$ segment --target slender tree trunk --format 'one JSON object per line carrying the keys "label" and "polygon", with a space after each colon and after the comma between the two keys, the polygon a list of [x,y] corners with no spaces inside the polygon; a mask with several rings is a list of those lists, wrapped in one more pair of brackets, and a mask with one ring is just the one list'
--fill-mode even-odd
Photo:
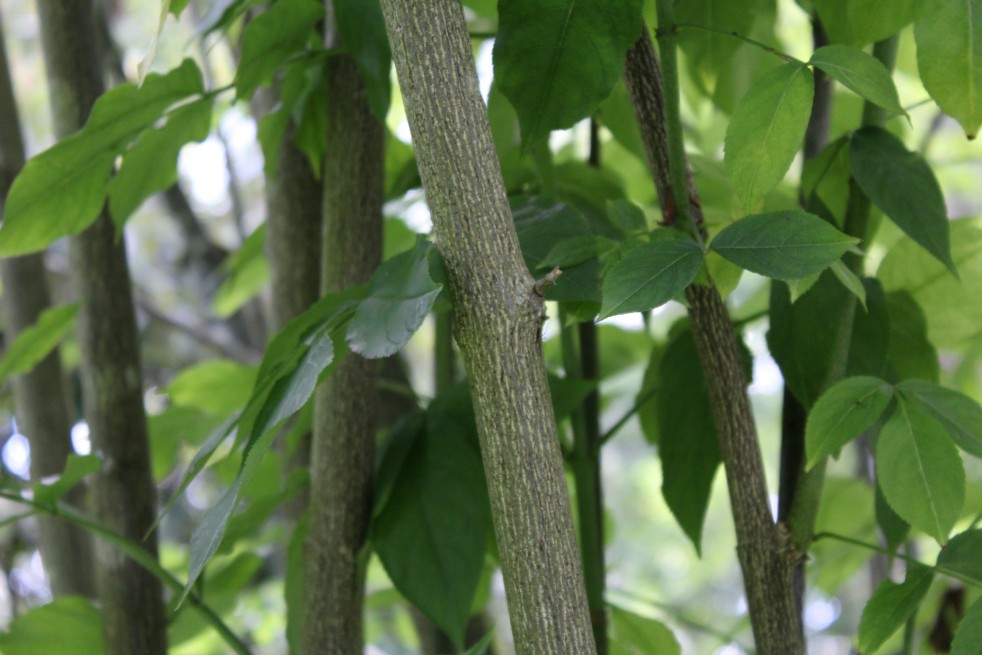
{"label": "slender tree trunk", "polygon": [[[305,616],[301,652],[346,655],[362,652],[363,639],[364,549],[371,513],[378,390],[378,364],[350,353],[316,393],[311,466],[310,505],[306,563]],[[324,250],[322,290],[330,294],[367,281],[381,261],[382,213],[384,182],[384,128],[369,110],[364,85],[353,58],[340,55],[327,61],[325,86],[328,100],[326,156],[323,171],[324,179],[332,181],[324,190]]]}
{"label": "slender tree trunk", "polygon": [[[56,349],[42,360],[32,371],[14,378],[13,387],[16,417],[20,431],[27,436],[31,447],[31,477],[35,480],[63,472],[68,455],[72,452],[70,436],[71,423],[60,357]],[[84,531],[54,518],[39,517],[40,537],[39,547],[54,595],[95,596],[91,539]],[[4,290],[5,336],[9,344],[25,329],[36,323],[39,315],[51,305],[43,252],[0,261],[0,275]],[[5,117],[0,122],[0,213],[13,180],[23,165],[24,151],[14,94],[6,54],[3,29],[0,20],[0,116]],[[65,500],[78,504],[84,500],[84,488],[80,487]]]}
{"label": "slender tree trunk", "polygon": [[596,653],[540,343],[544,306],[541,286],[536,284],[524,266],[481,96],[462,8],[457,0],[385,0],[381,1],[437,241],[445,261],[453,303],[455,336],[469,377],[517,652],[524,655],[591,654]]}
{"label": "slender tree trunk", "polygon": [[[93,448],[105,460],[92,488],[96,516],[102,523],[156,554],[156,533],[147,534],[156,515],[156,495],[151,475],[138,341],[124,244],[105,212],[90,228],[70,241],[70,267],[80,302],[79,337],[82,359],[81,370],[86,418],[91,432]],[[81,128],[103,86],[93,10],[90,0],[38,0],[38,7],[56,134],[60,139]],[[107,543],[97,544],[97,581],[103,613],[107,655],[163,655],[166,651],[166,622],[160,581]]]}
{"label": "slender tree trunk", "polygon": [[[727,310],[715,286],[692,285],[685,291],[701,366],[706,380],[725,469],[737,537],[737,546],[756,645],[760,655],[803,655],[804,647],[793,591],[793,570],[798,556],[790,549],[787,532],[774,522],[769,507],[765,475],[736,334]],[[678,209],[699,198],[686,163],[678,114],[678,91],[674,38],[666,38],[662,45],[663,57],[671,57],[666,66],[675,81],[662,91],[662,74],[646,27],[641,37],[628,53],[625,76],[666,220],[673,221]],[[702,224],[698,201],[691,204],[691,217],[697,231]],[[659,21],[665,9],[659,4]],[[670,35],[671,25],[664,27]]]}

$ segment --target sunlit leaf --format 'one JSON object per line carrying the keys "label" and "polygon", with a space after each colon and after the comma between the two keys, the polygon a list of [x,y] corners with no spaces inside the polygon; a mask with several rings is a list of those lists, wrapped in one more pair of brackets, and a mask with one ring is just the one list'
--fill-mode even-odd
{"label": "sunlit leaf", "polygon": [[925,87],[944,112],[955,118],[961,125],[969,139],[974,139],[982,122],[982,0],[962,0],[958,2],[947,0],[924,0],[914,29],[917,46],[918,69]]}
{"label": "sunlit leaf", "polygon": [[877,478],[885,498],[895,512],[907,522],[932,536],[940,543],[946,542],[949,533],[960,513],[965,497],[965,473],[959,453],[938,421],[901,398],[894,413],[882,428],[876,449]]}
{"label": "sunlit leaf", "polygon": [[724,162],[737,197],[739,210],[743,213],[754,211],[766,193],[783,179],[802,143],[811,110],[814,87],[814,79],[811,70],[799,63],[787,63],[764,75],[754,83],[735,108],[726,133]]}

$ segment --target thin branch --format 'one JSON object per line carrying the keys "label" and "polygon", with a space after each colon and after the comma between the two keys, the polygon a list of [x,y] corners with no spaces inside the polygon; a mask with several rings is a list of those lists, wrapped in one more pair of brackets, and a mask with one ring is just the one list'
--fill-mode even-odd
{"label": "thin branch", "polygon": [[139,293],[135,295],[136,305],[147,315],[161,323],[187,334],[203,344],[212,348],[224,355],[238,361],[248,363],[257,363],[261,358],[261,354],[238,341],[229,335],[218,335],[211,326],[199,325],[192,324],[169,314],[158,307],[144,295]]}
{"label": "thin branch", "polygon": [[[788,62],[796,62],[802,65],[807,65],[807,63],[773,47],[751,38],[733,31],[727,31],[701,25],[682,23],[674,23],[675,29],[691,29],[708,32],[728,37],[745,42],[771,54],[778,56]],[[657,36],[660,39],[663,32],[659,29]]]}
{"label": "thin branch", "polygon": [[599,438],[599,447],[603,447],[609,440],[613,438],[620,429],[648,402],[653,399],[657,392],[657,389],[650,389],[638,397],[634,405],[610,428]]}

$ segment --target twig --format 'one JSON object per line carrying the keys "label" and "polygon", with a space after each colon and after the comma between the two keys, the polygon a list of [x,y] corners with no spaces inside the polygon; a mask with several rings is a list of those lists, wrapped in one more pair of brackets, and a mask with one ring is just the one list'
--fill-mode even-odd
{"label": "twig", "polygon": [[210,326],[192,324],[168,314],[156,306],[149,299],[138,293],[135,297],[137,306],[149,316],[159,322],[174,328],[191,336],[203,344],[212,348],[224,355],[238,361],[248,363],[257,363],[261,358],[261,354],[236,340],[230,336],[218,336]]}

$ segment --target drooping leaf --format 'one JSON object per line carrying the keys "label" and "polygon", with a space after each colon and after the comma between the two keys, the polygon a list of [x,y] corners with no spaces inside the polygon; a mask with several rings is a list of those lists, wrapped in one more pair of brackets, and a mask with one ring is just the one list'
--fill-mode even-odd
{"label": "drooping leaf", "polygon": [[368,105],[378,120],[384,123],[388,109],[390,96],[390,80],[391,52],[379,0],[333,0],[334,17],[343,48],[354,57],[359,69],[366,88]]}
{"label": "drooping leaf", "polygon": [[170,105],[203,91],[201,73],[192,60],[185,60],[180,66],[165,75],[150,74],[142,85],[124,84],[111,89],[96,101],[86,125],[78,132],[63,139],[47,150],[30,159],[13,183],[5,205],[3,226],[0,230],[0,256],[11,256],[41,250],[58,238],[77,234],[86,228],[97,218],[103,207],[114,160],[140,132],[158,121]]}
{"label": "drooping leaf", "polygon": [[829,224],[816,216],[800,211],[792,210],[747,216],[723,229],[710,244],[710,249],[732,262],[750,271],[780,280],[801,279],[820,272],[839,258],[848,248],[857,243],[857,239],[844,235]]}
{"label": "drooping leaf", "polygon": [[982,655],[982,598],[974,602],[961,620],[955,633],[951,649],[951,655]]}
{"label": "drooping leaf", "polygon": [[948,274],[945,267],[910,239],[906,237],[891,247],[877,273],[886,291],[905,291],[911,295],[927,320],[929,341],[939,348],[964,347],[967,342],[982,336],[982,303],[978,302],[978,291],[982,286],[982,221],[975,219],[962,219],[950,222],[952,251],[951,259],[959,271],[960,281]]}
{"label": "drooping leaf", "polygon": [[71,653],[75,655],[104,655],[104,645],[102,628],[103,616],[90,600],[81,597],[69,596],[56,599],[50,603],[30,610],[13,621],[6,632],[0,633],[0,650],[6,655],[36,655],[40,653]]}
{"label": "drooping leaf", "polygon": [[266,225],[264,222],[247,237],[237,251],[226,259],[222,265],[227,277],[215,294],[212,304],[212,310],[218,318],[227,318],[232,315],[259,292],[269,279],[269,267],[263,250],[265,241]]}
{"label": "drooping leaf", "polygon": [[304,95],[309,92],[315,81],[321,81],[323,77],[323,66],[322,62],[301,59],[284,64],[279,89],[279,102],[277,106],[258,121],[257,138],[264,156],[264,170],[267,176],[275,175],[279,159],[281,146],[291,119]]}
{"label": "drooping leaf", "polygon": [[666,238],[639,245],[626,253],[610,269],[604,277],[603,300],[600,318],[638,311],[645,311],[664,304],[683,291],[695,278],[703,263],[702,249],[694,241],[684,238]]}
{"label": "drooping leaf", "polygon": [[247,24],[242,37],[242,50],[236,80],[236,94],[239,99],[249,99],[258,87],[269,83],[274,72],[290,57],[303,51],[312,34],[314,24],[324,16],[324,5],[312,0],[280,0]]}
{"label": "drooping leaf", "polygon": [[195,408],[218,417],[226,417],[243,407],[248,399],[256,378],[256,368],[233,361],[217,359],[201,363],[185,369],[168,385],[166,390],[172,402],[178,406]]}
{"label": "drooping leaf", "polygon": [[611,655],[648,655],[654,653],[661,655],[681,655],[682,649],[672,631],[660,621],[634,613],[617,605],[610,605],[611,637]]}
{"label": "drooping leaf", "polygon": [[927,381],[912,379],[900,383],[897,388],[901,395],[913,405],[931,416],[943,426],[954,441],[965,451],[977,457],[982,457],[982,408],[976,401],[957,391]]}
{"label": "drooping leaf", "polygon": [[843,285],[848,290],[855,296],[862,306],[863,310],[867,310],[867,297],[866,290],[861,279],[849,269],[841,259],[833,262],[829,269]]}
{"label": "drooping leaf", "polygon": [[[680,526],[693,543],[697,552],[701,554],[701,535],[715,475],[721,461],[711,404],[696,350],[695,341],[691,330],[687,329],[678,334],[668,345],[658,361],[658,376],[661,388],[667,391],[656,395],[658,446],[663,478],[662,495]],[[671,389],[686,388],[686,394],[674,394]]]}
{"label": "drooping leaf", "polygon": [[115,223],[120,228],[146,198],[171,186],[177,179],[177,161],[181,149],[186,143],[203,141],[208,136],[211,125],[212,98],[204,98],[179,108],[171,113],[164,127],[145,131],[131,148],[125,153],[119,170],[109,183],[108,189],[110,210]]}
{"label": "drooping leaf", "polygon": [[0,382],[11,376],[25,373],[31,370],[55,348],[59,345],[74,327],[79,308],[77,304],[69,304],[49,308],[43,311],[34,325],[25,329],[12,341],[0,363]]}
{"label": "drooping leaf", "polygon": [[961,125],[969,139],[974,139],[982,122],[982,0],[964,0],[957,2],[942,0],[925,0],[915,26],[918,66],[924,86],[943,111],[956,119]]}
{"label": "drooping leaf", "polygon": [[906,114],[900,104],[897,91],[889,71],[882,62],[858,48],[840,45],[828,45],[820,48],[813,53],[810,62],[834,79],[869,101],[895,114]]}
{"label": "drooping leaf", "polygon": [[931,584],[933,573],[930,568],[918,565],[910,565],[905,581],[900,585],[887,579],[879,585],[864,609],[859,628],[859,645],[861,652],[872,655],[917,611]]}
{"label": "drooping leaf", "polygon": [[886,500],[898,515],[913,526],[919,528],[943,544],[961,511],[965,496],[965,477],[963,465],[958,452],[946,433],[944,427],[929,415],[901,398],[894,413],[882,428],[876,449],[877,478]]}
{"label": "drooping leaf", "polygon": [[425,432],[415,439],[394,482],[387,501],[373,524],[372,543],[390,577],[399,590],[459,645],[470,615],[471,605],[482,571],[490,526],[490,508],[469,394],[462,385],[435,400],[427,409]]}
{"label": "drooping leaf", "polygon": [[740,213],[748,213],[755,210],[763,197],[783,179],[801,145],[810,114],[814,89],[814,78],[810,69],[798,63],[787,63],[766,74],[756,81],[736,106],[726,132],[724,162],[737,197]]}
{"label": "drooping leaf", "polygon": [[501,0],[498,5],[499,23],[493,54],[495,77],[502,91],[516,109],[521,125],[523,145],[526,149],[544,139],[551,130],[570,127],[577,121],[590,115],[609,94],[621,76],[626,52],[642,33],[641,0],[545,0],[537,2],[522,0]]}
{"label": "drooping leaf", "polygon": [[442,289],[442,285],[433,282],[428,271],[428,256],[431,246],[424,238],[419,238],[414,248],[383,263],[372,276],[364,299],[360,303],[348,328],[347,339],[353,351],[367,358],[384,357],[395,353],[405,345],[422,323]]}
{"label": "drooping leaf", "polygon": [[[277,426],[308,402],[319,378],[333,361],[336,349],[345,345],[341,336],[363,290],[360,286],[341,293],[326,296],[290,322],[271,341],[267,348],[251,395],[237,422],[238,439],[244,443],[242,462],[235,480],[219,500],[206,511],[192,535],[188,568],[188,582],[179,600],[183,601],[213,555],[217,552],[227,529],[229,520],[238,503],[240,495],[254,477],[278,432]],[[219,440],[210,440],[207,445],[213,451]],[[206,460],[210,453],[206,452],[199,460]]]}
{"label": "drooping leaf", "polygon": [[70,491],[87,476],[98,471],[101,465],[101,459],[95,455],[82,455],[70,454],[67,459],[63,473],[54,481],[42,481],[34,485],[34,497],[35,501],[52,507],[57,501]]}
{"label": "drooping leaf", "polygon": [[875,509],[876,520],[887,546],[890,551],[896,551],[908,538],[910,530],[910,525],[896,514],[889,505],[883,496],[882,489],[876,486]]}
{"label": "drooping leaf", "polygon": [[951,539],[939,553],[937,560],[937,565],[947,571],[955,572],[962,578],[976,585],[982,584],[982,529],[971,529],[957,535]]}
{"label": "drooping leaf", "polygon": [[900,140],[882,128],[866,127],[857,132],[852,138],[850,150],[854,178],[866,195],[908,235],[957,275],[951,253],[946,205],[940,187],[930,168],[920,155],[907,150]]}
{"label": "drooping leaf", "polygon": [[893,397],[893,389],[891,385],[877,378],[864,376],[845,379],[832,387],[817,400],[808,415],[805,434],[806,446],[806,468],[810,469],[823,458],[836,453],[849,442],[871,426],[881,415]]}

